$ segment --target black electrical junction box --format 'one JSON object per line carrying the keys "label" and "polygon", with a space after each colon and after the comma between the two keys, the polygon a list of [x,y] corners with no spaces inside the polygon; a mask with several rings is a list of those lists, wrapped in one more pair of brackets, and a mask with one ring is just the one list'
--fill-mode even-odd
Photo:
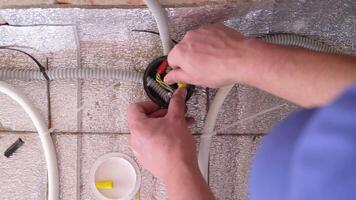
{"label": "black electrical junction box", "polygon": [[[168,108],[169,102],[174,92],[174,91],[178,89],[178,84],[168,85],[163,82],[164,76],[172,69],[168,65],[167,56],[163,56],[154,60],[149,64],[144,73],[143,79],[143,83],[144,89],[148,96],[152,101],[158,105],[163,108]],[[186,86],[187,90],[187,94],[186,101],[188,101],[194,92],[195,86],[187,84]]]}

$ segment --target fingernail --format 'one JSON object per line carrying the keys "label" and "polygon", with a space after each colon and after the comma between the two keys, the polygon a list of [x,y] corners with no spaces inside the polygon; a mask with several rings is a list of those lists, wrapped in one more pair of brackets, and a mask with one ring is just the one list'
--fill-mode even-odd
{"label": "fingernail", "polygon": [[172,84],[172,80],[168,77],[167,76],[164,78],[164,82],[168,84]]}
{"label": "fingernail", "polygon": [[185,99],[187,95],[187,89],[185,88],[179,88],[175,91],[175,95],[179,95],[181,98]]}

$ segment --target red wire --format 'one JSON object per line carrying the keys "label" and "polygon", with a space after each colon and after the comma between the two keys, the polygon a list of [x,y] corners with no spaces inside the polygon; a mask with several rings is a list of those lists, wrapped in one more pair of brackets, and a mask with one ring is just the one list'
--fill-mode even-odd
{"label": "red wire", "polygon": [[163,74],[168,66],[168,61],[166,60],[164,60],[159,66],[156,70],[157,73],[162,74]]}

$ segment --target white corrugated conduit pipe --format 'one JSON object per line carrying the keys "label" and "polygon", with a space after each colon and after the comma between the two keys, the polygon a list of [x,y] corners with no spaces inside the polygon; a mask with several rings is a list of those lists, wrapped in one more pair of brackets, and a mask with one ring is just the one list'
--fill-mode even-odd
{"label": "white corrugated conduit pipe", "polygon": [[[84,79],[112,80],[116,80],[122,82],[130,82],[142,84],[143,75],[142,73],[133,71],[127,71],[115,69],[101,68],[83,68],[79,69],[75,68],[60,68],[56,69],[47,70],[46,73],[50,80],[62,80],[67,79],[71,80]],[[42,73],[37,69],[27,69],[5,68],[0,68],[0,80],[8,80],[12,79],[28,81],[46,80]]]}
{"label": "white corrugated conduit pipe", "polygon": [[[141,84],[142,83],[143,73],[139,72],[125,70],[105,68],[60,68],[56,69],[52,69],[45,71],[50,80],[62,80],[66,79],[73,80],[81,79],[113,80],[123,82],[129,82]],[[307,37],[290,34],[274,34],[258,37],[267,42],[283,45],[299,47],[321,52],[332,53],[338,53],[338,51],[328,45]],[[18,80],[29,81],[46,80],[42,73],[36,69],[28,69],[0,68],[0,80]],[[160,20],[161,15],[154,14],[158,25],[159,31],[163,30],[164,34],[160,33],[162,42],[164,42],[163,46],[164,50],[164,55],[167,55],[172,47],[171,39],[167,37],[168,31],[168,27],[162,27],[167,20]],[[161,9],[153,9],[156,11],[165,11]],[[146,2],[150,2],[154,0],[146,0]],[[160,4],[151,4],[155,6]]]}
{"label": "white corrugated conduit pipe", "polygon": [[25,111],[31,119],[35,127],[38,132],[42,145],[45,156],[47,166],[48,180],[48,200],[59,200],[59,181],[58,166],[56,157],[56,153],[52,139],[48,129],[44,120],[38,111],[22,92],[4,82],[0,81],[0,92],[5,94],[11,98],[19,104]]}
{"label": "white corrugated conduit pipe", "polygon": [[323,43],[319,41],[305,36],[301,36],[293,34],[287,34],[282,33],[278,34],[275,34],[265,35],[258,37],[263,41],[275,44],[282,45],[298,47],[307,49],[320,52],[329,53],[338,53],[338,51],[330,46]]}

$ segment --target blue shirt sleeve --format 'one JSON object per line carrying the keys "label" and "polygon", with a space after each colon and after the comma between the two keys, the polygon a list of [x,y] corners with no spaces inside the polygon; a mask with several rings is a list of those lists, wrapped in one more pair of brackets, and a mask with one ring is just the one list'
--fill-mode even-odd
{"label": "blue shirt sleeve", "polygon": [[257,152],[252,168],[250,180],[250,196],[252,200],[325,200],[356,199],[356,85],[347,90],[335,101],[331,104],[323,108],[317,109],[307,109],[293,114],[278,125],[266,136]]}

